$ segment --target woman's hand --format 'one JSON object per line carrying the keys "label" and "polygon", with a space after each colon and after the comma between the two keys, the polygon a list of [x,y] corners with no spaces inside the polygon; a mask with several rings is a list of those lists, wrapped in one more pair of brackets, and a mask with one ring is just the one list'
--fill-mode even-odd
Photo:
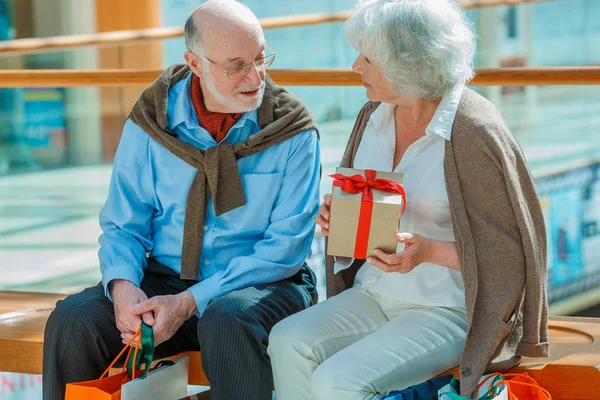
{"label": "woman's hand", "polygon": [[315,218],[316,223],[320,226],[322,231],[323,235],[328,236],[329,230],[330,209],[331,201],[331,194],[327,194],[324,196],[324,200],[319,209],[319,214]]}
{"label": "woman's hand", "polygon": [[405,243],[405,249],[397,253],[388,254],[378,249],[374,250],[377,257],[369,257],[367,261],[378,268],[386,272],[392,272],[407,273],[422,263],[431,261],[433,255],[434,245],[435,241],[420,235],[412,233],[397,233],[396,237],[399,243]]}
{"label": "woman's hand", "polygon": [[432,239],[413,233],[397,233],[396,235],[398,242],[405,243],[405,249],[397,253],[388,254],[378,249],[375,250],[376,257],[368,257],[368,262],[386,272],[392,272],[407,273],[422,263],[428,262],[457,271],[461,271],[461,266],[459,260],[455,242],[445,241]]}

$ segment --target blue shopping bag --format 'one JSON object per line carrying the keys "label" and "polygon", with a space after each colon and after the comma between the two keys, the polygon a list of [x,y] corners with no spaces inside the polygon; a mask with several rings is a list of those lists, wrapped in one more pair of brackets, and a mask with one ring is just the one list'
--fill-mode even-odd
{"label": "blue shopping bag", "polygon": [[449,384],[453,377],[450,373],[441,377],[431,379],[420,384],[412,386],[402,390],[390,392],[387,396],[381,397],[377,400],[438,400],[438,390]]}

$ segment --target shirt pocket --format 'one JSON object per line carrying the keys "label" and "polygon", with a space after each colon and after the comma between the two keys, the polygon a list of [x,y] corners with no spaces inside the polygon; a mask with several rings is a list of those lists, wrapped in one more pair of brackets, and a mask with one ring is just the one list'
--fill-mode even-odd
{"label": "shirt pocket", "polygon": [[240,174],[240,176],[246,200],[246,204],[243,206],[230,211],[218,217],[218,226],[225,231],[233,234],[246,233],[257,233],[266,231],[270,223],[270,216],[282,183],[283,175],[282,171],[277,173],[253,174]]}

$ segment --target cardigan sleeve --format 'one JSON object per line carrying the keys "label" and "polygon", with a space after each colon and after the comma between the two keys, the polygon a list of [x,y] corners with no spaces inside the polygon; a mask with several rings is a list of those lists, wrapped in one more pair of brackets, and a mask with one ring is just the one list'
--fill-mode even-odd
{"label": "cardigan sleeve", "polygon": [[523,337],[517,348],[517,355],[532,357],[544,357],[548,355],[549,343],[548,339],[547,304],[547,253],[546,232],[543,214],[538,196],[522,150],[510,133],[506,131],[500,136],[502,147],[491,147],[501,155],[503,170],[511,203],[521,235],[525,259],[525,292],[523,308]]}
{"label": "cardigan sleeve", "polygon": [[[546,231],[540,203],[522,150],[505,125],[498,111],[493,108],[480,120],[475,120],[471,126],[465,126],[462,130],[470,130],[471,134],[461,134],[461,128],[456,130],[457,136],[470,145],[455,146],[456,161],[463,159],[463,168],[459,168],[459,178],[475,246],[478,275],[478,296],[504,296],[508,302],[496,301],[497,306],[501,304],[505,307],[502,315],[503,321],[510,324],[521,315],[523,323],[523,336],[515,351],[518,356],[543,357],[548,355],[548,338],[546,277]],[[477,301],[477,306],[494,303],[489,300]]]}

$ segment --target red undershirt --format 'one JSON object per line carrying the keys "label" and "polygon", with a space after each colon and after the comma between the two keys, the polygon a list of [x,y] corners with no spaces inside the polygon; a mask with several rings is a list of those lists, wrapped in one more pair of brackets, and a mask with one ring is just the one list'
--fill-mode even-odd
{"label": "red undershirt", "polygon": [[208,111],[205,106],[199,79],[195,74],[192,78],[191,87],[191,101],[200,125],[207,130],[216,141],[217,143],[221,142],[228,132],[242,115],[242,113],[230,114],[232,113],[220,113]]}

